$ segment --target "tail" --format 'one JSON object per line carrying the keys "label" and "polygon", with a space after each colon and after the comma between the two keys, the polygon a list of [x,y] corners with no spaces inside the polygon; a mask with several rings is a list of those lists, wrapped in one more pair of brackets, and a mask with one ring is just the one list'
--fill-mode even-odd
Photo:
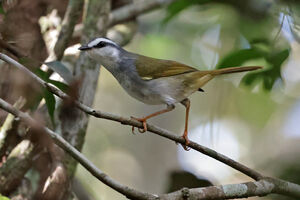
{"label": "tail", "polygon": [[244,67],[231,67],[219,69],[211,71],[210,71],[212,75],[219,75],[224,74],[235,73],[247,71],[251,71],[259,69],[260,69],[264,68],[260,66],[246,66]]}

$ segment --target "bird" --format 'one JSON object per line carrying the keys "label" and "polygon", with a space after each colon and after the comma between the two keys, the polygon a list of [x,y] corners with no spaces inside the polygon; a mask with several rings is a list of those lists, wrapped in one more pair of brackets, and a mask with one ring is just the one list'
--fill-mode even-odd
{"label": "bird", "polygon": [[[179,103],[185,106],[185,125],[182,137],[185,141],[183,145],[184,149],[188,150],[188,146],[190,142],[188,138],[188,126],[189,114],[191,103],[189,99],[190,95],[197,91],[204,92],[202,88],[204,85],[215,77],[220,75],[255,70],[263,68],[259,66],[231,67],[213,70],[208,70],[202,71],[182,63],[176,61],[153,58],[127,51],[112,40],[102,37],[98,37],[91,40],[86,44],[82,45],[79,50],[87,52],[88,56],[107,69],[115,78],[127,93],[134,98],[146,104],[155,105],[161,105],[165,104],[166,108],[153,113],[144,117],[130,117],[133,119],[143,123],[143,128],[138,131],[142,133],[147,131],[147,120],[158,115],[171,111],[175,108],[175,104]],[[132,131],[134,134],[134,127],[132,127]]]}

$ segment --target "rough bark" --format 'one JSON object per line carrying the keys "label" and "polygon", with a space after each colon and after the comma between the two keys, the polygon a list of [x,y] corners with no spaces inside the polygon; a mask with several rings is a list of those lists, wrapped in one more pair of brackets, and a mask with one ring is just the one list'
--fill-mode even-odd
{"label": "rough bark", "polygon": [[[65,102],[64,101],[58,115],[57,130],[68,142],[80,151],[82,148],[89,118],[87,114],[72,107]],[[99,74],[99,65],[87,57],[86,53],[81,53],[76,63],[73,73],[76,79],[73,87],[78,88],[78,97],[81,102],[84,102],[88,105],[92,105],[93,102]],[[110,11],[110,1],[102,0],[90,0],[87,5],[86,16],[84,20],[84,30],[81,41],[84,43],[97,36],[105,36],[106,30],[106,25],[108,14]],[[68,175],[68,180],[71,180],[75,171],[77,162],[73,158],[66,154],[62,162],[66,168]]]}
{"label": "rough bark", "polygon": [[161,199],[166,200],[174,200],[199,199],[203,200],[220,199],[224,199],[241,198],[253,196],[263,196],[268,194],[275,193],[297,198],[297,200],[300,196],[300,185],[292,183],[279,179],[268,177],[263,177],[258,181],[244,183],[219,186],[213,186],[202,188],[196,188],[190,189],[186,188],[172,193],[160,195],[160,196],[139,191],[119,183],[111,178],[100,170],[75,148],[66,141],[59,135],[51,130],[40,125],[41,124],[28,115],[16,109],[11,105],[0,98],[0,107],[18,117],[28,125],[45,136],[51,136],[56,143],[58,145],[67,152],[92,174],[96,178],[115,190],[123,194],[128,198],[132,199],[147,200],[157,200]]}
{"label": "rough bark", "polygon": [[0,169],[0,193],[7,194],[18,186],[22,180],[25,174],[31,166],[31,160],[34,154],[33,148],[33,144],[28,140],[24,140],[16,146],[10,154],[7,159],[7,160]]}
{"label": "rough bark", "polygon": [[67,47],[67,46],[70,41],[75,25],[78,21],[82,13],[84,2],[83,0],[70,0],[63,20],[61,30],[54,48],[55,55],[57,59],[57,60],[61,60],[63,56],[64,52],[64,51]]}

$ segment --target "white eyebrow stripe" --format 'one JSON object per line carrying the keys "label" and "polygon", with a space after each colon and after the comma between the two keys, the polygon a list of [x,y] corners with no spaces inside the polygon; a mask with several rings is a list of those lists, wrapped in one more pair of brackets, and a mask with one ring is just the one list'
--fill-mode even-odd
{"label": "white eyebrow stripe", "polygon": [[88,47],[92,47],[96,45],[100,42],[102,41],[116,45],[118,45],[112,41],[105,38],[97,38],[88,43]]}

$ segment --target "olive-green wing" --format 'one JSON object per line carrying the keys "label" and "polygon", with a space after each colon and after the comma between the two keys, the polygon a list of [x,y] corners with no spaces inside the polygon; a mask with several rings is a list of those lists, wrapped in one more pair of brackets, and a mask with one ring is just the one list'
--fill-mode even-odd
{"label": "olive-green wing", "polygon": [[[197,69],[191,67],[174,61],[157,59],[144,56],[140,56],[138,60],[137,58],[136,64],[136,68],[139,75],[143,80],[150,80],[159,78],[164,77],[172,76],[186,73],[198,71]],[[144,63],[148,63],[146,67]]]}

